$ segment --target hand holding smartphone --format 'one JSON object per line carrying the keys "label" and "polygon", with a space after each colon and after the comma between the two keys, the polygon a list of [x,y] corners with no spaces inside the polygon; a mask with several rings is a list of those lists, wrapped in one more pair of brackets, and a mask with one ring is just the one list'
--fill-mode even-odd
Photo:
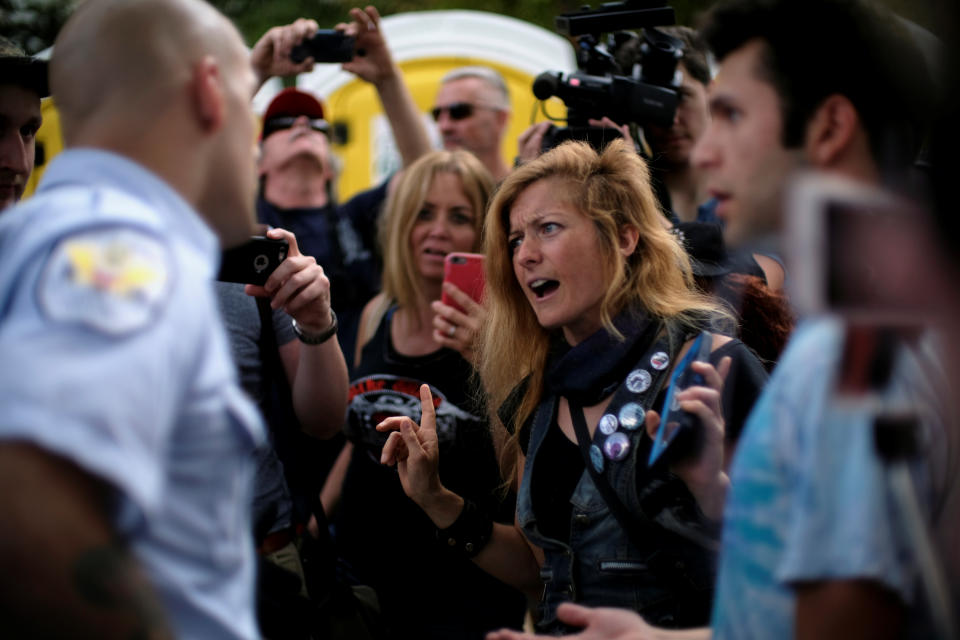
{"label": "hand holding smartphone", "polygon": [[217,280],[227,282],[258,285],[262,286],[273,272],[287,256],[289,245],[286,240],[269,238],[262,236],[253,236],[248,242],[236,247],[223,251]]}
{"label": "hand holding smartphone", "polygon": [[681,409],[676,394],[692,386],[704,385],[705,381],[702,375],[694,371],[691,365],[695,362],[708,362],[711,351],[712,337],[708,332],[701,332],[683,358],[673,371],[663,406],[660,413],[660,420],[655,439],[648,458],[648,466],[652,466],[659,460],[673,460],[688,452],[689,444],[694,436],[694,430],[698,423],[698,417]]}
{"label": "hand holding smartphone", "polygon": [[[480,254],[454,252],[446,255],[444,261],[444,282],[450,282],[478,303],[482,301],[485,281],[483,265],[484,257]],[[466,311],[444,291],[441,297],[442,302],[466,314]]]}

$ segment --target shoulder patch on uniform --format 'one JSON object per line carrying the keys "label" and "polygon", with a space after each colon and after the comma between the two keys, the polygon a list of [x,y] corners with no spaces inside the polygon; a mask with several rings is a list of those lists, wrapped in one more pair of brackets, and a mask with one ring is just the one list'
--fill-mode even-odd
{"label": "shoulder patch on uniform", "polygon": [[158,312],[169,293],[172,276],[172,258],[163,240],[145,231],[127,228],[102,228],[73,235],[60,241],[54,250],[38,283],[38,301],[45,314],[54,321],[83,324],[101,332],[117,335],[131,332],[148,324]]}

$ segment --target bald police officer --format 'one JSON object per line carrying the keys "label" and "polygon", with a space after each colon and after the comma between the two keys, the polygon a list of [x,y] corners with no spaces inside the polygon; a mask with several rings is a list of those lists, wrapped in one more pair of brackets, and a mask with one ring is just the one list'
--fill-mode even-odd
{"label": "bald police officer", "polygon": [[[0,517],[4,523],[0,600],[5,635],[38,637],[256,638],[253,601],[254,561],[249,510],[252,451],[264,438],[261,421],[238,387],[211,285],[221,246],[236,244],[252,234],[256,131],[249,104],[256,78],[238,32],[223,16],[202,0],[90,0],[81,4],[57,38],[49,72],[67,149],[51,163],[35,196],[0,217],[0,351],[5,355],[0,381]],[[331,320],[318,314],[302,330],[320,334]]]}

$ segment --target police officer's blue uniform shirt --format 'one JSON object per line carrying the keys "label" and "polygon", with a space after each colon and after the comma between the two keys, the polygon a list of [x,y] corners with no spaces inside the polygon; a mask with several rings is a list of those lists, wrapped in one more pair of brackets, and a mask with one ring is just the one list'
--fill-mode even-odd
{"label": "police officer's blue uniform shirt", "polygon": [[0,216],[0,402],[0,440],[28,440],[107,481],[118,493],[114,524],[156,586],[178,638],[252,638],[258,635],[254,611],[254,555],[249,514],[253,451],[265,438],[257,412],[239,389],[212,289],[219,251],[214,233],[179,195],[150,172],[124,158],[102,151],[79,149],[62,152],[49,167],[36,196]]}

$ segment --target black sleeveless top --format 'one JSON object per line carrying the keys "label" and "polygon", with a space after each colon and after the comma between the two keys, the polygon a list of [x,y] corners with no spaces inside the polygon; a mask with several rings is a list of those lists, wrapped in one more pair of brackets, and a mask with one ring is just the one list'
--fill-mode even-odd
{"label": "black sleeveless top", "polygon": [[485,632],[506,626],[520,628],[525,604],[522,595],[477,568],[470,560],[453,556],[437,544],[433,522],[403,493],[396,470],[378,463],[386,435],[375,432],[375,425],[388,416],[405,415],[420,422],[419,385],[429,383],[435,402],[440,453],[440,476],[444,486],[488,510],[499,521],[512,524],[515,497],[500,499],[500,477],[484,409],[474,398],[479,394],[471,365],[455,351],[444,348],[423,356],[405,356],[395,351],[390,338],[390,326],[395,308],[389,310],[362,352],[362,359],[350,388],[345,433],[355,447],[344,483],[336,524],[337,543],[359,582],[376,588],[383,612],[398,637],[437,638],[483,638]]}

